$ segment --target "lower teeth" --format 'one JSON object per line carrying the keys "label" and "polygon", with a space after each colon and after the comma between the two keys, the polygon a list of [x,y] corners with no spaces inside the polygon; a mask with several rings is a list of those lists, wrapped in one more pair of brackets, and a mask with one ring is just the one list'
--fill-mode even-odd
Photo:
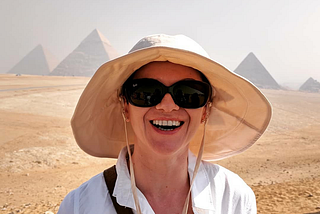
{"label": "lower teeth", "polygon": [[166,129],[159,127],[158,127],[160,130],[165,131],[172,131],[174,129]]}

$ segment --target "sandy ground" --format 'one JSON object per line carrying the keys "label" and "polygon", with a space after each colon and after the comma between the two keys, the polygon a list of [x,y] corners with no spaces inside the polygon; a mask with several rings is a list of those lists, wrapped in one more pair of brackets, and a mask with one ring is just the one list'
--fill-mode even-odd
{"label": "sandy ground", "polygon": [[[101,159],[91,157],[80,150],[74,141],[69,122],[78,98],[89,79],[76,77],[53,77],[0,75],[0,208],[0,213],[56,213],[62,200],[67,193],[94,175],[115,163],[115,159]],[[239,174],[253,189],[257,198],[258,213],[320,213],[320,94],[303,93],[292,91],[263,90],[274,106],[274,117],[266,134],[251,148],[243,154],[218,162],[221,165]]]}

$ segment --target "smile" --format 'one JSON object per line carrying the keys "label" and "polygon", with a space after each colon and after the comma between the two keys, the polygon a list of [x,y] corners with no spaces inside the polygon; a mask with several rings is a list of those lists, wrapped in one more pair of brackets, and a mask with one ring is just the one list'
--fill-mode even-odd
{"label": "smile", "polygon": [[184,123],[183,121],[179,121],[165,120],[151,120],[150,123],[157,128],[163,131],[171,131],[183,125]]}

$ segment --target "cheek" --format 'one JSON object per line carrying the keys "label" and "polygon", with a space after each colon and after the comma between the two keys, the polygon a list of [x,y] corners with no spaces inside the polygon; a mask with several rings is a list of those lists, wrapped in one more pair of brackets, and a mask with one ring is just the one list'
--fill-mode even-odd
{"label": "cheek", "polygon": [[148,110],[148,108],[142,108],[133,106],[130,104],[129,103],[128,114],[129,120],[132,126],[135,131],[139,128],[140,128],[144,127],[143,123],[145,122],[144,119],[146,114]]}
{"label": "cheek", "polygon": [[203,115],[204,110],[203,109],[203,108],[199,109],[191,109],[187,111],[189,115],[190,119],[190,123],[194,124],[192,125],[196,125],[199,124],[200,125]]}
{"label": "cheek", "polygon": [[202,109],[191,109],[186,112],[188,112],[190,121],[189,124],[187,131],[187,141],[190,142],[197,132],[201,124],[202,114],[203,116],[202,111],[203,113]]}

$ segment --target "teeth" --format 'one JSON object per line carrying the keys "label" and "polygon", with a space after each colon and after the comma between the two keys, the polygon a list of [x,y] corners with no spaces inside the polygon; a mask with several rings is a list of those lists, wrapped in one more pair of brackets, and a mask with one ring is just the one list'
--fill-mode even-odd
{"label": "teeth", "polygon": [[160,130],[165,131],[172,131],[174,129],[164,129],[160,127],[159,128]]}
{"label": "teeth", "polygon": [[180,126],[180,122],[178,121],[173,121],[173,126]]}
{"label": "teeth", "polygon": [[154,120],[153,119],[152,124],[162,126],[180,126],[180,121],[175,121],[167,120],[169,121],[165,120]]}

